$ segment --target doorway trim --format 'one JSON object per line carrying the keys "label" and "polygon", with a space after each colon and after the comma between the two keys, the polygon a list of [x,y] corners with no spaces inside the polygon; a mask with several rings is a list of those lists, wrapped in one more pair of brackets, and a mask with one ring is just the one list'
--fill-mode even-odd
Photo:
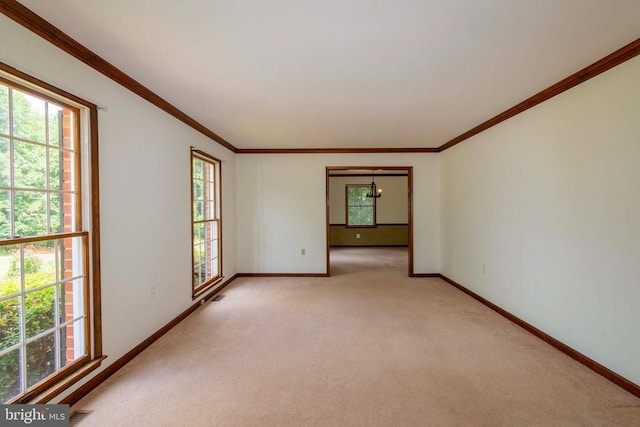
{"label": "doorway trim", "polygon": [[408,259],[408,277],[414,277],[414,258],[413,217],[413,166],[326,166],[326,189],[325,193],[326,197],[326,276],[331,276],[330,261],[330,243],[329,239],[330,227],[330,201],[329,180],[331,171],[363,170],[404,171],[407,173],[408,190],[408,232],[409,230],[408,243],[409,252]]}

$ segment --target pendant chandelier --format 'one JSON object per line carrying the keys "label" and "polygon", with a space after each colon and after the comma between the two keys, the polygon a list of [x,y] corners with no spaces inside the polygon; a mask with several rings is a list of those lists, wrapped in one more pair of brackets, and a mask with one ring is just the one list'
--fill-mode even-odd
{"label": "pendant chandelier", "polygon": [[369,191],[366,195],[366,197],[371,198],[378,198],[382,196],[382,190],[381,188],[377,188],[374,179],[374,170],[372,170],[372,180]]}

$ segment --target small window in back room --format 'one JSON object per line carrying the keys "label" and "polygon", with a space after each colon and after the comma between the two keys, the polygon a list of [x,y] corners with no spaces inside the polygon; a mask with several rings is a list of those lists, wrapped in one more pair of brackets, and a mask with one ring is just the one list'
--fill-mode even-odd
{"label": "small window in back room", "polygon": [[352,185],[350,184],[345,186],[346,208],[346,227],[376,227],[376,197],[366,197],[371,187],[367,185]]}

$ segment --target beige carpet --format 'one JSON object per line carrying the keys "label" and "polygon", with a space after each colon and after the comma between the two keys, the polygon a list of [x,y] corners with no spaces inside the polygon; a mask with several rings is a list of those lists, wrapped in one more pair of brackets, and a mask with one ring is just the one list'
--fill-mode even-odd
{"label": "beige carpet", "polygon": [[80,426],[320,426],[531,425],[640,425],[640,400],[519,328],[440,279],[408,279],[405,249],[340,249],[332,252],[332,278],[240,278],[222,292],[227,296],[219,302],[210,301],[77,404],[74,409],[95,411]]}

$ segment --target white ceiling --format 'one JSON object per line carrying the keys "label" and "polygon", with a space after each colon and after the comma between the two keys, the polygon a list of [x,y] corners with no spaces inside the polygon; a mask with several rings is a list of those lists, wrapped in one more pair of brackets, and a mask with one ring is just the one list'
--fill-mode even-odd
{"label": "white ceiling", "polygon": [[267,1],[233,0],[224,1],[206,0],[20,0],[27,7],[239,148],[392,147],[436,147],[640,37],[640,0],[273,0]]}

